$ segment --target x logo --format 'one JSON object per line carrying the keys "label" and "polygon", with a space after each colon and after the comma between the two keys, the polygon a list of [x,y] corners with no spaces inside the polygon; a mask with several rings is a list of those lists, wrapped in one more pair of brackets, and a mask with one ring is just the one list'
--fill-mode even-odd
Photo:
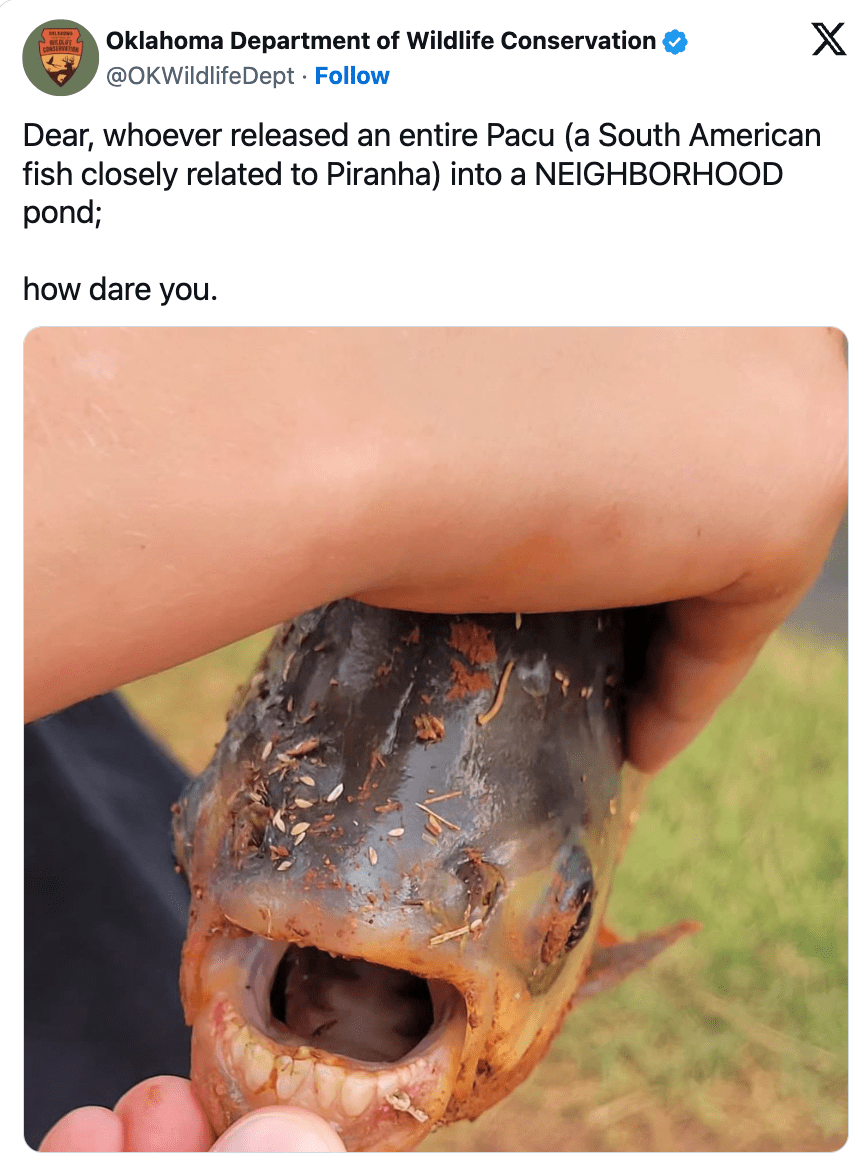
{"label": "x logo", "polygon": [[813,22],[813,26],[823,39],[823,43],[819,45],[812,55],[816,56],[826,47],[830,47],[833,53],[837,55],[846,55],[845,50],[841,46],[836,39],[836,34],[843,26],[843,22],[838,23],[833,29],[828,30],[824,24],[819,22]]}

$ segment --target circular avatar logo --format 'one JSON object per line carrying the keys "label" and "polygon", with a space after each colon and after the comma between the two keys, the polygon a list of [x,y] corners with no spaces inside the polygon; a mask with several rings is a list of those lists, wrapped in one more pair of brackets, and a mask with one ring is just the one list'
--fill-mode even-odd
{"label": "circular avatar logo", "polygon": [[24,72],[35,87],[51,95],[69,95],[83,90],[95,76],[99,61],[98,47],[92,34],[78,22],[59,19],[39,24],[27,38],[23,51]]}

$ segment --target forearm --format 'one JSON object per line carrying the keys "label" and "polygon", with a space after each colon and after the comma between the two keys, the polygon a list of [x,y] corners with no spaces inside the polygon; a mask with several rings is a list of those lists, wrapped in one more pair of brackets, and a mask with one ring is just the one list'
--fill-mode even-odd
{"label": "forearm", "polygon": [[[842,508],[845,473],[844,375],[838,337],[811,331],[493,330],[266,330],[36,330],[27,341],[27,708],[32,716],[190,657],[326,600],[354,593],[378,602],[444,611],[543,610],[683,599],[718,593],[741,581],[740,601],[794,603],[803,577],[776,593],[785,546],[802,537],[807,577],[820,564]],[[745,652],[767,629],[756,621],[742,629]]]}
{"label": "forearm", "polygon": [[36,715],[199,654],[347,590],[361,574],[359,540],[374,481],[365,440],[348,438],[349,413],[357,403],[350,380],[327,360],[316,359],[314,338],[285,330],[104,330],[34,331],[26,346],[26,645],[28,714]]}

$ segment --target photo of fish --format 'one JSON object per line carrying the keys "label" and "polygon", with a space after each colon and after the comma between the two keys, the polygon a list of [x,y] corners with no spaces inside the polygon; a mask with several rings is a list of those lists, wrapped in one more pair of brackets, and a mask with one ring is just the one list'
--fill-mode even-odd
{"label": "photo of fish", "polygon": [[286,1101],[319,1113],[333,1123],[350,1151],[412,1148],[438,1123],[473,1117],[505,1096],[539,1062],[575,1000],[611,986],[696,927],[685,921],[626,944],[601,928],[616,863],[637,813],[643,776],[623,767],[624,619],[620,612],[534,616],[447,617],[397,613],[346,600],[300,617],[277,634],[207,773],[194,782],[176,813],[176,852],[194,898],[182,972],[186,1014],[193,1027],[192,1080],[218,1132],[251,1109]]}
{"label": "photo of fish", "polygon": [[306,1125],[310,1138],[347,1151],[815,1151],[836,1149],[847,1135],[847,699],[846,342],[834,328],[102,328],[35,328],[25,341],[27,614],[25,762],[25,1140],[61,1151],[83,1130],[108,1128],[129,1152],[161,1142],[203,1151],[248,1132]]}

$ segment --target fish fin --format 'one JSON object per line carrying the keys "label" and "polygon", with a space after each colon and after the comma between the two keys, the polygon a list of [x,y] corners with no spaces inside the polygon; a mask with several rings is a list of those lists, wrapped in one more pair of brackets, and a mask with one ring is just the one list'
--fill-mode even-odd
{"label": "fish fin", "polygon": [[622,938],[613,929],[602,923],[597,936],[597,946],[603,948],[613,946],[622,943]]}
{"label": "fish fin", "polygon": [[598,994],[617,984],[634,971],[644,966],[658,954],[686,935],[695,933],[701,929],[701,923],[685,920],[658,931],[641,935],[633,941],[602,942],[603,931],[616,938],[613,933],[603,926],[599,933],[599,941],[575,996],[575,1003]]}

